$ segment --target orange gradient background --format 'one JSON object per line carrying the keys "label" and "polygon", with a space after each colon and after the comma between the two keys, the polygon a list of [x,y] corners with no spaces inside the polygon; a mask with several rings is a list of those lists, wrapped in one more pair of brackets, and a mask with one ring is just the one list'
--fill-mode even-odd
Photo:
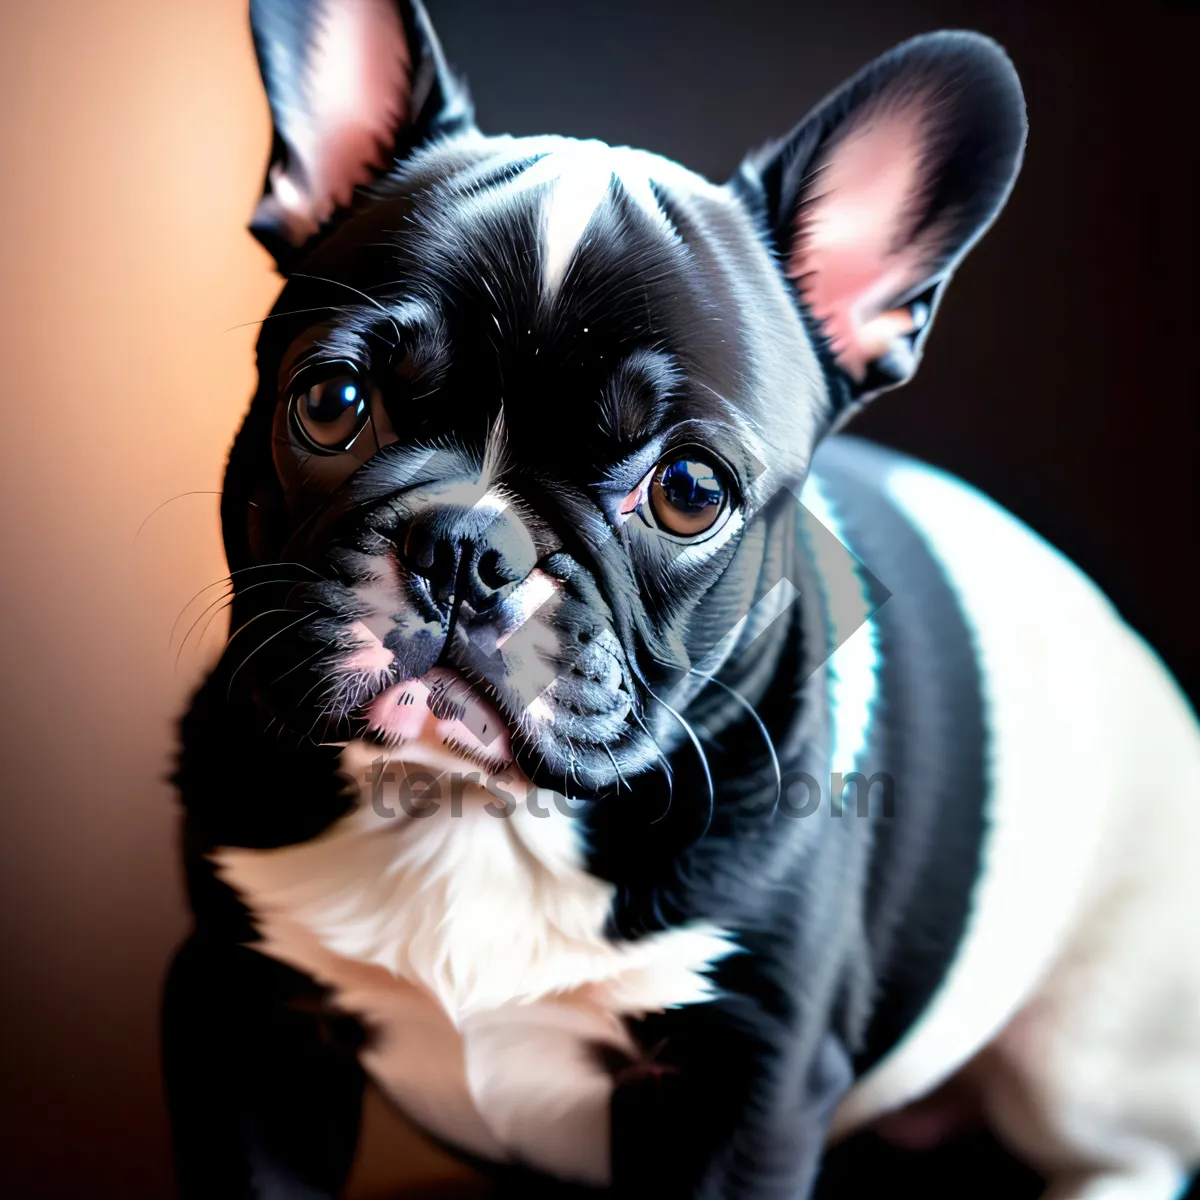
{"label": "orange gradient background", "polygon": [[208,656],[188,646],[175,669],[171,624],[191,595],[224,574],[214,495],[183,496],[143,521],[168,496],[219,489],[223,457],[252,389],[254,327],[229,328],[260,316],[277,289],[267,256],[243,233],[269,146],[269,122],[256,73],[242,0],[179,4],[150,0],[51,0],[4,6],[0,20],[2,368],[6,428],[0,480],[5,566],[3,831],[4,1047],[8,1195],[85,1195],[133,1197],[169,1194],[169,1162],[157,1062],[157,993],[165,961],[187,925],[173,841],[177,814],[168,784],[174,723]]}

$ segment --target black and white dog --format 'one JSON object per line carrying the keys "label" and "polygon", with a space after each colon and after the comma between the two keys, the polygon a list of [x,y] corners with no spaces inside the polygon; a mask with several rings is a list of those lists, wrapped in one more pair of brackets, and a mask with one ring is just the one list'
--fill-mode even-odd
{"label": "black and white dog", "polygon": [[1172,1200],[1200,1158],[1200,735],[1167,671],[1084,577],[1015,520],[963,484],[892,453],[832,434],[866,398],[911,376],[945,283],[1004,203],[1020,163],[1026,127],[1019,81],[997,45],[966,32],[922,36],[878,60],[721,187],[651,153],[559,138],[483,137],[416,0],[251,0],[255,43],[275,123],[274,156],[253,226],[287,281],[258,341],[259,388],[230,457],[221,513],[233,587],[233,637],[185,720],[178,773],[195,928],[167,981],[164,1059],[185,1196],[329,1197],[344,1186],[367,1075],[423,1128],[524,1195],[605,1189],[616,1196],[806,1198],[829,1144],[870,1125],[909,1145],[933,1143],[971,1109],[1064,1200]]}

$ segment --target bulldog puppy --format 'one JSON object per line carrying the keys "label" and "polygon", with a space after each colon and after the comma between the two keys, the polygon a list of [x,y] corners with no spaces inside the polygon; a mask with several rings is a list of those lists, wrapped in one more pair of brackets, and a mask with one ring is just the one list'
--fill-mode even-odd
{"label": "bulldog puppy", "polygon": [[221,512],[232,585],[232,637],[185,719],[178,773],[195,932],[174,960],[165,995],[165,1063],[182,1192],[187,1197],[335,1197],[348,1175],[367,1075],[427,1132],[521,1194],[800,1199],[810,1195],[828,1145],[873,1123],[907,1144],[934,1143],[969,1107],[1064,1200],[1171,1200],[1200,1157],[1200,739],[1192,712],[1156,657],[1079,572],[1019,523],[961,482],[869,444],[832,435],[867,398],[910,377],[951,273],[1001,209],[1020,164],[1026,124],[1018,78],[999,46],[970,32],[921,36],[880,58],[721,186],[651,153],[562,138],[483,136],[419,4],[405,0],[252,0],[252,30],[276,131],[265,191],[251,224],[286,281],[258,341],[259,387],[229,459]]}

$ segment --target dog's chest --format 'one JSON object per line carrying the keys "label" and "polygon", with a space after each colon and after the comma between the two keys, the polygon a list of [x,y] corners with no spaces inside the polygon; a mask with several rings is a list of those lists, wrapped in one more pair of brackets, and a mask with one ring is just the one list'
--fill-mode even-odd
{"label": "dog's chest", "polygon": [[[448,770],[441,760],[415,763],[416,769],[440,768],[435,798],[419,808],[398,804],[398,789],[414,767],[412,746],[405,746],[405,761],[382,764],[380,747],[352,742],[343,754],[343,768],[362,784],[363,804],[315,841],[276,850],[221,849],[214,855],[220,874],[247,902],[262,937],[258,948],[306,972],[333,991],[338,1005],[361,1018],[371,1035],[361,1055],[363,1064],[404,1111],[438,1136],[484,1158],[521,1161],[559,1176],[602,1185],[609,1171],[609,1104],[613,1054],[636,1062],[640,1054],[622,1019],[708,999],[712,989],[705,970],[732,948],[728,936],[711,926],[686,926],[633,942],[613,942],[602,934],[613,888],[583,870],[575,821],[546,794],[505,783],[517,802],[506,810],[481,784],[478,770]],[[401,781],[382,788],[369,782],[386,776]]]}

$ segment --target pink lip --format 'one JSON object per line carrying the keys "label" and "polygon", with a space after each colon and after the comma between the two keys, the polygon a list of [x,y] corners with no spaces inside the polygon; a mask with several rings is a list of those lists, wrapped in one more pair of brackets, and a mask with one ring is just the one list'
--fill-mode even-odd
{"label": "pink lip", "polygon": [[425,740],[458,749],[471,756],[506,766],[513,758],[508,726],[495,708],[487,701],[456,671],[446,668],[435,668],[419,679],[406,681],[387,688],[370,702],[365,713],[370,729],[392,742]]}

